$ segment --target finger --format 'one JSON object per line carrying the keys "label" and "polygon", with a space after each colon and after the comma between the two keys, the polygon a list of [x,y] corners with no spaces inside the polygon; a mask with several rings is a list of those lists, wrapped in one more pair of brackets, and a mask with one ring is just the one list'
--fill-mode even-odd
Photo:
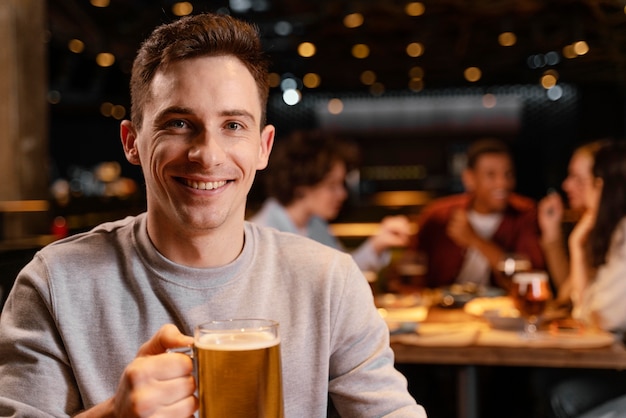
{"label": "finger", "polygon": [[126,368],[124,373],[125,377],[129,382],[131,388],[139,388],[148,384],[153,381],[163,381],[171,379],[190,376],[193,370],[193,363],[190,357],[179,353],[168,353],[164,354],[145,357],[139,357],[132,361]]}
{"label": "finger", "polygon": [[[153,356],[137,357],[126,367],[122,375],[115,398],[116,416],[144,416],[149,415],[165,401],[165,405],[173,403],[175,401],[166,397],[167,393],[172,393],[174,398],[182,399],[195,391],[195,381],[191,374],[193,367],[191,359],[183,354],[163,354]],[[175,391],[162,384],[170,380],[177,381]],[[163,396],[157,389],[164,386],[166,392]]]}
{"label": "finger", "polygon": [[185,417],[193,417],[193,414],[198,410],[199,404],[198,399],[194,396],[189,396],[175,403],[159,409],[159,411],[153,416],[156,418]]}
{"label": "finger", "polygon": [[[136,391],[135,396],[137,404],[137,409],[144,412],[149,410],[153,413],[158,410],[165,407],[169,407],[174,405],[189,398],[193,398],[196,387],[194,378],[191,376],[186,376],[178,378],[166,380],[156,380]],[[169,415],[172,416],[185,416],[188,414]]]}
{"label": "finger", "polygon": [[132,396],[128,398],[128,402],[123,409],[116,409],[116,416],[158,417],[159,416],[167,417],[176,416],[191,416],[197,410],[198,402],[193,393],[174,399],[170,397],[162,396],[157,395],[171,395],[172,392],[161,392],[156,386],[152,386],[140,391],[136,391]]}
{"label": "finger", "polygon": [[167,349],[187,346],[191,346],[193,343],[193,338],[182,334],[174,324],[164,324],[157,332],[154,336],[140,347],[138,355],[151,355],[164,353]]}

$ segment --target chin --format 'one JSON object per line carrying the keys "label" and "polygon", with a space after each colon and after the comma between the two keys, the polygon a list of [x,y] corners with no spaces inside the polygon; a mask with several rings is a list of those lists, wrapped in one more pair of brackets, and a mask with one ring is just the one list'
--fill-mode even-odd
{"label": "chin", "polygon": [[508,202],[507,200],[505,200],[501,201],[493,202],[491,206],[493,212],[501,212],[505,210],[507,206]]}

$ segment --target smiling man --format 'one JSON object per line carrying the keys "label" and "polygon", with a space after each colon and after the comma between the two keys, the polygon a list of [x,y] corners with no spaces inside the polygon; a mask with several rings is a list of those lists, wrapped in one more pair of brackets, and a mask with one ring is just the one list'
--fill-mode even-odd
{"label": "smiling man", "polygon": [[394,368],[388,328],[374,307],[370,287],[350,256],[308,239],[244,222],[246,199],[257,170],[266,168],[275,130],[264,120],[268,93],[267,66],[255,28],[225,15],[202,14],[161,26],[143,44],[134,63],[131,81],[131,120],[121,123],[121,140],[127,160],[142,167],[146,185],[147,213],[98,226],[91,231],[61,240],[41,250],[19,274],[0,318],[0,416],[23,417],[64,416],[103,417],[189,417],[199,408],[191,360],[183,354],[167,353],[167,349],[191,345],[193,326],[210,320],[236,318],[268,318],[280,323],[285,417],[321,417],[334,407],[341,416],[376,417],[426,417],[423,409],[408,393],[406,379]]}
{"label": "smiling man", "polygon": [[[511,154],[506,144],[497,139],[482,139],[471,144],[467,152],[467,165],[462,175],[465,193],[444,197],[430,203],[417,217],[418,231],[412,240],[411,251],[425,255],[428,265],[425,279],[426,285],[431,287],[446,286],[455,283],[471,283],[490,286],[506,286],[496,269],[506,253],[518,253],[529,257],[533,268],[540,269],[544,266],[543,254],[540,247],[535,202],[528,198],[513,193],[515,186],[515,174]],[[396,283],[391,285],[400,288],[411,287],[411,283]]]}

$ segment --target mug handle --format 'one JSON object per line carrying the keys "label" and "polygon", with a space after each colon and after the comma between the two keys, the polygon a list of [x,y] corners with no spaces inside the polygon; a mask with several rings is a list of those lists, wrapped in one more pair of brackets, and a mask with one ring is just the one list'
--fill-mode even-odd
{"label": "mug handle", "polygon": [[166,353],[177,353],[184,354],[188,356],[193,359],[194,359],[194,355],[193,346],[185,346],[181,347],[178,347],[174,348],[166,349]]}
{"label": "mug handle", "polygon": [[194,354],[193,346],[185,346],[179,347],[174,348],[166,349],[166,353],[177,353],[186,355],[192,359],[193,366],[193,370],[192,375],[196,381],[196,385],[198,385],[197,372],[197,363]]}

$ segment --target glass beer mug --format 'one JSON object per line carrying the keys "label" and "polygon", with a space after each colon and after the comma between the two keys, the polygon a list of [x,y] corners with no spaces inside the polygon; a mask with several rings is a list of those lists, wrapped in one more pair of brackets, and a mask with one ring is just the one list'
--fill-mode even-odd
{"label": "glass beer mug", "polygon": [[244,417],[249,418],[283,418],[284,414],[280,349],[280,341],[277,322],[263,319],[232,319],[209,322],[195,326],[193,355],[196,366],[200,418]]}
{"label": "glass beer mug", "polygon": [[542,314],[546,308],[546,304],[552,298],[552,294],[547,273],[542,271],[533,271],[516,273],[513,277],[513,285],[511,290],[511,294],[516,308],[520,311],[525,320],[524,336],[528,338],[532,338],[536,336],[540,319]]}

